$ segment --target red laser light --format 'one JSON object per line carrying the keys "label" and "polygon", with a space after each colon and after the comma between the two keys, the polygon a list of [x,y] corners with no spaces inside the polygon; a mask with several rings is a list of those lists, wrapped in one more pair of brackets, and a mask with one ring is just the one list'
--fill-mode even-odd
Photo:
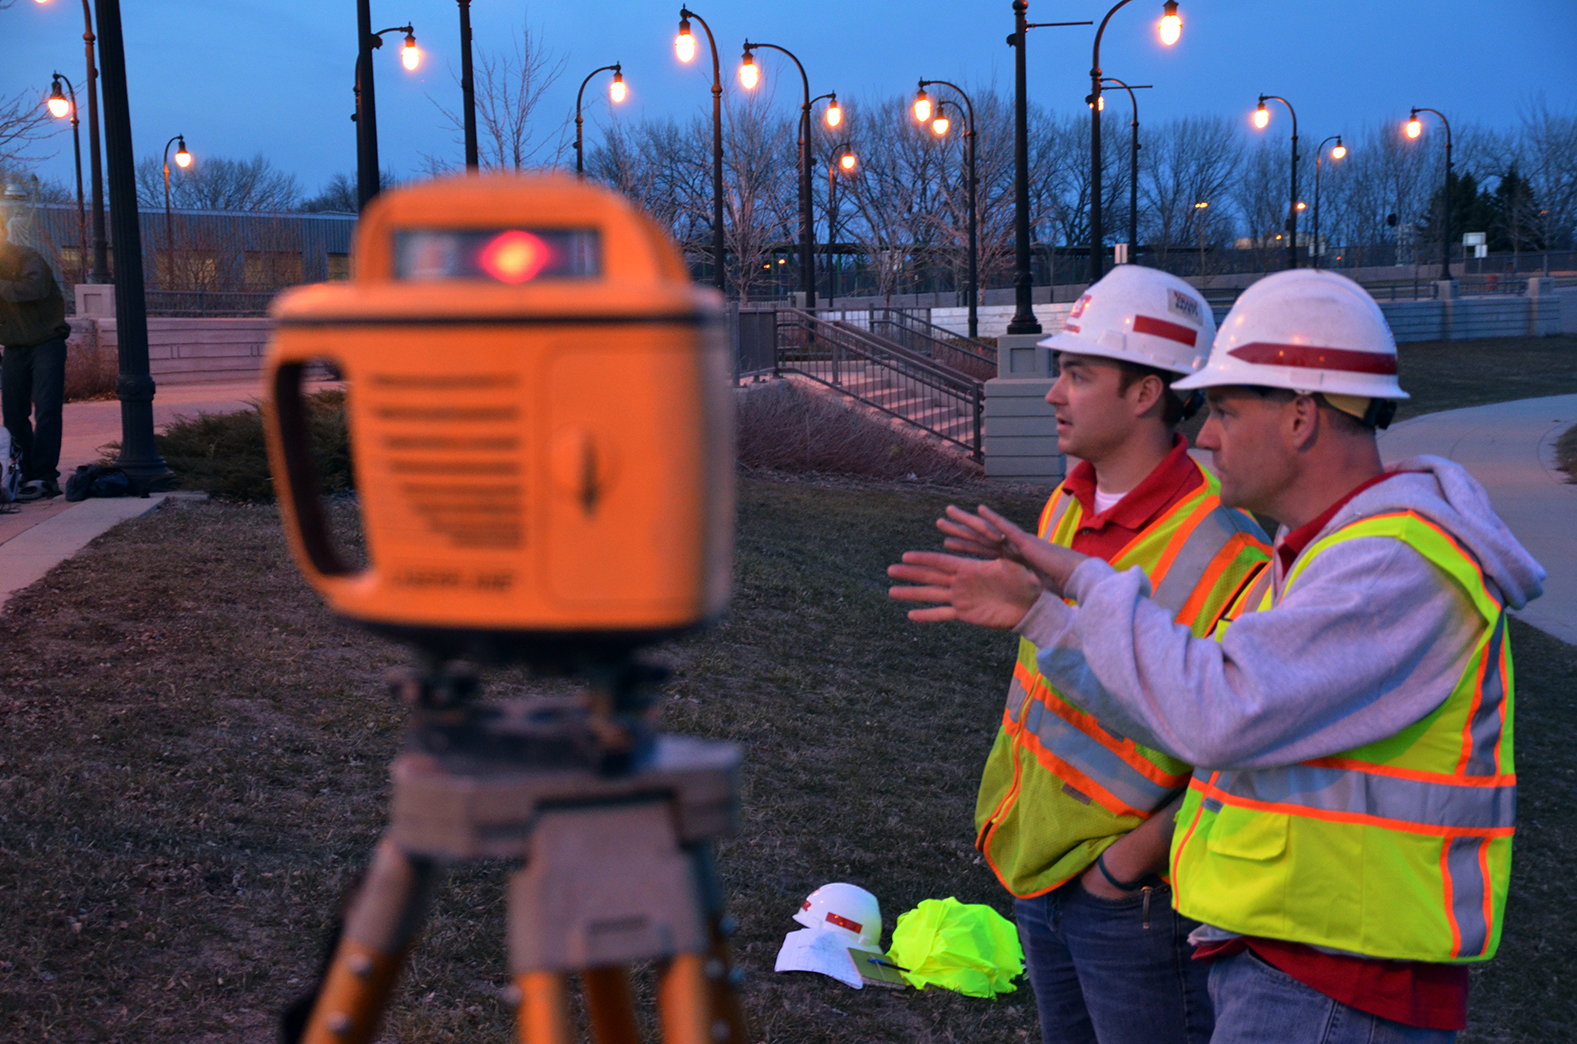
{"label": "red laser light", "polygon": [[536,277],[552,258],[553,252],[547,243],[533,234],[518,229],[502,232],[485,246],[479,256],[479,262],[487,273],[501,282],[512,284],[524,283]]}

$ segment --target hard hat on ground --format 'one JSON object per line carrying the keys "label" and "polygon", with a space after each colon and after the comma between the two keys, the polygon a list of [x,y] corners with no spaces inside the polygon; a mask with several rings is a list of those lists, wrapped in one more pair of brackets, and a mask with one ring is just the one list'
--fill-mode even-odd
{"label": "hard hat on ground", "polygon": [[1119,265],[1088,289],[1073,306],[1061,332],[1039,342],[1040,346],[1062,351],[1108,358],[1182,374],[1191,374],[1203,365],[1216,330],[1210,306],[1195,288],[1173,275],[1134,264]]}
{"label": "hard hat on ground", "polygon": [[1298,269],[1268,275],[1247,288],[1237,300],[1216,335],[1208,361],[1202,370],[1171,385],[1174,389],[1187,390],[1234,385],[1281,388],[1304,394],[1321,393],[1333,407],[1363,418],[1370,411],[1370,400],[1400,400],[1410,397],[1398,385],[1396,344],[1380,308],[1361,286],[1346,277],[1324,271]]}
{"label": "hard hat on ground", "polygon": [[824,885],[812,892],[804,901],[792,919],[809,928],[834,931],[845,935],[852,941],[874,946],[880,943],[882,924],[878,900],[871,892],[851,884],[838,882]]}

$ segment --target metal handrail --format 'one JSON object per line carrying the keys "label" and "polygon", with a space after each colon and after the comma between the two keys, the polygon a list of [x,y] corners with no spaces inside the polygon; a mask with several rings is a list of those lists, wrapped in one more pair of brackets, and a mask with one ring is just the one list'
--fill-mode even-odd
{"label": "metal handrail", "polygon": [[[919,428],[967,450],[976,461],[984,460],[982,439],[984,390],[981,382],[900,345],[846,323],[829,321],[800,308],[777,309],[777,371],[799,374],[881,412]],[[873,394],[848,380],[868,366],[883,372],[883,395]],[[939,417],[951,416],[952,423],[939,422]]]}

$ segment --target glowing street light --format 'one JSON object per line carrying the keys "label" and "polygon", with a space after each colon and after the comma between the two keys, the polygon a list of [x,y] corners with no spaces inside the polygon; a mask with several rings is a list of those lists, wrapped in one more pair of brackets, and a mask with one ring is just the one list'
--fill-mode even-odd
{"label": "glowing street light", "polygon": [[59,118],[64,118],[71,113],[73,107],[71,103],[62,92],[60,79],[56,78],[53,83],[52,91],[47,100],[47,107],[52,116]]}
{"label": "glowing street light", "polygon": [[723,220],[722,84],[720,62],[715,39],[706,20],[683,5],[680,10],[679,33],[675,40],[675,52],[680,61],[687,63],[694,59],[697,46],[691,27],[692,17],[706,30],[713,71],[711,90],[712,98],[712,133],[713,185],[712,214],[712,260],[716,285],[720,294],[726,292],[726,257]]}
{"label": "glowing street light", "polygon": [[[918,113],[918,99],[926,97],[928,114],[932,107],[924,89],[935,84],[953,91],[963,103],[962,111],[955,103],[954,110],[965,118],[961,129],[964,142],[967,180],[968,278],[967,294],[968,316],[968,335],[971,339],[978,337],[978,227],[977,204],[978,181],[976,171],[976,123],[972,100],[960,87],[948,81],[919,79],[916,107]],[[946,133],[950,124],[945,112],[945,102],[939,101],[934,107],[936,119],[932,121],[932,131],[939,136]]]}
{"label": "glowing street light", "polygon": [[1446,132],[1445,159],[1445,182],[1442,198],[1443,206],[1441,280],[1450,280],[1450,253],[1451,247],[1450,224],[1451,179],[1452,175],[1452,136],[1449,123],[1445,116],[1437,110],[1425,107],[1415,107],[1411,110],[1409,120],[1403,129],[1409,138],[1418,139],[1423,128],[1418,115],[1423,112],[1433,113],[1440,120]]}
{"label": "glowing street light", "polygon": [[[1089,261],[1088,280],[1092,283],[1102,276],[1104,265],[1104,233],[1102,221],[1102,175],[1101,122],[1103,79],[1100,61],[1100,49],[1105,30],[1112,17],[1131,0],[1119,0],[1107,12],[1097,29],[1092,49],[1091,88],[1088,101],[1091,112],[1091,181],[1089,229]],[[1177,0],[1166,0],[1158,29],[1162,43],[1171,46],[1180,38],[1181,26]],[[1027,269],[1027,249],[1023,267]]]}
{"label": "glowing street light", "polygon": [[833,147],[828,168],[828,237],[826,263],[827,277],[827,294],[826,307],[831,308],[835,299],[839,274],[835,261],[839,208],[836,194],[837,174],[841,173],[846,177],[854,174],[858,162],[850,142],[843,142]]}
{"label": "glowing street light", "polygon": [[611,102],[620,103],[626,98],[627,90],[622,78],[622,63],[614,63],[594,70],[584,78],[577,93],[575,121],[576,134],[574,147],[576,155],[576,177],[583,177],[583,128],[582,107],[584,92],[591,79],[599,73],[609,71],[614,73],[609,89]]}
{"label": "glowing street light", "polygon": [[935,115],[931,122],[931,128],[934,134],[938,136],[942,136],[946,134],[950,126],[950,121],[946,114],[946,110],[945,103],[937,106],[937,110]]}
{"label": "glowing street light", "polygon": [[1168,0],[1163,6],[1163,16],[1158,25],[1159,38],[1164,45],[1170,46],[1176,44],[1181,35],[1182,21],[1178,12],[1178,5],[1177,0]]}
{"label": "glowing street light", "polygon": [[419,66],[420,57],[413,31],[405,35],[401,53],[402,63],[408,71],[413,71]]}
{"label": "glowing street light", "polygon": [[917,93],[912,107],[917,122],[923,123],[928,121],[932,114],[932,102],[926,91],[922,87]]}
{"label": "glowing street light", "polygon": [[823,117],[828,127],[835,128],[841,125],[843,117],[842,111],[834,93],[830,97],[830,101]]}
{"label": "glowing street light", "polygon": [[753,54],[747,50],[742,57],[742,62],[739,72],[739,78],[743,87],[748,90],[753,90],[760,83],[760,73],[754,61]]}
{"label": "glowing street light", "polygon": [[1252,120],[1257,128],[1263,129],[1269,124],[1270,116],[1265,104],[1267,100],[1276,100],[1287,108],[1292,121],[1291,144],[1291,170],[1289,204],[1289,217],[1287,222],[1288,240],[1288,268],[1297,268],[1297,216],[1303,207],[1298,201],[1298,135],[1296,111],[1284,97],[1261,94]]}
{"label": "glowing street light", "polygon": [[172,143],[178,143],[175,159],[178,166],[183,169],[191,166],[192,158],[184,142],[184,136],[179,134],[167,141],[163,151],[164,158],[163,171],[165,195],[166,223],[166,240],[165,289],[174,289],[173,222],[170,183],[169,148]]}
{"label": "glowing street light", "polygon": [[680,23],[678,34],[675,39],[675,49],[676,55],[681,62],[688,63],[694,59],[696,52],[696,44],[688,17],[682,17]]}
{"label": "glowing street light", "polygon": [[1320,185],[1322,161],[1326,144],[1334,140],[1335,144],[1328,154],[1334,160],[1340,160],[1346,156],[1347,150],[1340,135],[1334,135],[1322,140],[1316,151],[1316,170],[1314,211],[1313,265],[1316,269],[1320,267],[1323,250],[1319,236],[1320,222]]}

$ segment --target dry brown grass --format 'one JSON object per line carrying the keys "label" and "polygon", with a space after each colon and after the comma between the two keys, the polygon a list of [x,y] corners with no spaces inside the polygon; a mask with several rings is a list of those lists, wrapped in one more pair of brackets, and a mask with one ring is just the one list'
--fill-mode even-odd
{"label": "dry brown grass", "polygon": [[[331,617],[288,563],[273,507],[215,503],[170,507],[113,531],[14,600],[0,619],[0,905],[0,1041],[252,1042],[270,1039],[277,1010],[314,974],[324,925],[385,821],[386,764],[397,748],[401,715],[379,679],[409,655]],[[825,978],[769,971],[799,898],[826,880],[852,880],[878,893],[888,922],[923,898],[954,896],[1012,913],[1007,898],[971,847],[971,816],[977,777],[997,722],[1014,648],[1010,638],[961,627],[916,627],[886,598],[883,568],[905,548],[935,545],[931,520],[947,499],[991,501],[1025,523],[1040,499],[976,485],[946,493],[887,485],[743,481],[735,600],[720,627],[660,651],[676,670],[665,707],[667,728],[744,745],[743,830],[719,854],[740,934],[753,1041],[840,1044],[929,1041],[1013,1044],[1036,1040],[1036,1019],[1028,988],[992,1003],[941,993],[854,992]],[[1577,651],[1515,623],[1523,816],[1502,958],[1475,973],[1471,1041],[1529,1042],[1559,1039],[1577,1022],[1577,953],[1564,920],[1563,884],[1577,851],[1577,781],[1566,743],[1577,721],[1568,696]],[[481,864],[455,873],[441,894],[430,928],[402,986],[385,1040],[507,1040],[502,864]],[[513,671],[491,673],[493,692],[523,692],[534,684]]]}
{"label": "dry brown grass", "polygon": [[741,466],[783,473],[840,475],[882,480],[907,480],[938,484],[956,484],[980,478],[983,470],[960,452],[901,422],[889,422],[872,411],[785,379],[745,386],[737,395],[738,458]]}

